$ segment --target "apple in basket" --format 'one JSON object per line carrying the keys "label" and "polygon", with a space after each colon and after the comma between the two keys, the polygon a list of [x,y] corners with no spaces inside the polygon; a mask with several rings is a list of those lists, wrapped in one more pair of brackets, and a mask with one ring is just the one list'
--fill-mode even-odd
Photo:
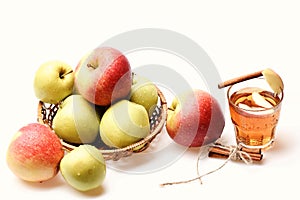
{"label": "apple in basket", "polygon": [[57,173],[59,169],[59,164],[64,155],[64,152],[60,140],[54,132],[47,126],[42,124],[36,123],[31,123],[19,129],[12,139],[8,148],[6,158],[8,166],[13,173],[18,177],[26,181],[35,182],[40,182],[48,180],[54,177]]}
{"label": "apple in basket", "polygon": [[71,66],[61,61],[49,61],[42,64],[38,69],[35,74],[34,81],[34,91],[37,98],[42,101],[46,103],[57,104],[72,93],[74,84],[74,74],[73,70]]}
{"label": "apple in basket", "polygon": [[109,107],[105,112],[102,117],[100,124],[100,135],[103,142],[107,145],[112,147],[121,148],[125,147],[134,143],[144,138],[150,134],[150,124],[148,114],[146,110],[143,106],[127,100],[121,100]]}
{"label": "apple in basket", "polygon": [[167,131],[170,137],[177,143],[185,146],[192,147],[199,147],[213,142],[221,136],[225,123],[224,116],[216,99],[207,92],[197,89],[195,89],[181,94],[174,98],[170,107],[168,111],[168,115],[166,125]]}
{"label": "apple in basket", "polygon": [[96,138],[99,133],[100,114],[96,110],[94,105],[89,102],[80,95],[71,95],[66,98],[60,105],[58,110],[54,118],[52,127],[57,135],[66,142],[78,144],[85,143],[92,143]]}
{"label": "apple in basket", "polygon": [[158,93],[156,87],[153,82],[152,82],[146,78],[136,74],[134,74],[132,84],[130,96],[130,101],[141,105],[144,106],[147,111],[149,116],[151,116],[157,104],[158,98]]}
{"label": "apple in basket", "polygon": [[82,58],[75,70],[75,83],[76,91],[89,101],[94,104],[102,106],[106,106],[117,100],[127,97],[130,92],[132,81],[131,67],[127,59],[119,50],[109,47],[98,47],[90,53]]}

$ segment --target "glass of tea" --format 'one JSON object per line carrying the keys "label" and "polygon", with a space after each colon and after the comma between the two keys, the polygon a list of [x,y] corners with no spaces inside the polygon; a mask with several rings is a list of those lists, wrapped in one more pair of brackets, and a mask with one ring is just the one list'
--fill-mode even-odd
{"label": "glass of tea", "polygon": [[236,139],[237,143],[247,148],[269,149],[274,141],[275,131],[280,116],[281,104],[283,97],[283,91],[278,94],[274,93],[268,83],[262,76],[258,78],[255,78],[242,82],[231,85],[228,90],[227,95],[231,119],[234,125]]}

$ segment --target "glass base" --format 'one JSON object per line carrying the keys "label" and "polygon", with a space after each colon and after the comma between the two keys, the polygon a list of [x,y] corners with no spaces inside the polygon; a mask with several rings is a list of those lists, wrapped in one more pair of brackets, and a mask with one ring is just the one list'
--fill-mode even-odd
{"label": "glass base", "polygon": [[237,144],[242,147],[249,149],[256,149],[267,150],[273,147],[274,143],[274,140],[270,140],[269,142],[263,145],[256,145],[258,146],[253,145],[249,145],[245,144],[242,142],[237,141]]}

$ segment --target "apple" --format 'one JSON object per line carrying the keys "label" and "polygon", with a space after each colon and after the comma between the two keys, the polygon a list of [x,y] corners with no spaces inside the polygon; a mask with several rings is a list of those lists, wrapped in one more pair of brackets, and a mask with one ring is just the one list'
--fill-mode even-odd
{"label": "apple", "polygon": [[42,64],[37,70],[35,74],[34,81],[34,91],[37,98],[42,101],[46,103],[55,104],[59,103],[61,101],[72,93],[74,84],[74,74],[73,70],[71,66],[61,61],[49,61]]}
{"label": "apple", "polygon": [[85,143],[90,143],[94,141],[99,133],[100,118],[99,114],[96,110],[94,105],[89,102],[80,95],[70,95],[63,101],[58,110],[53,120],[53,124],[52,126],[56,134],[62,139],[67,142],[78,144]]}
{"label": "apple", "polygon": [[147,111],[149,116],[151,116],[157,104],[158,98],[158,93],[155,85],[149,80],[144,77],[140,76],[141,75],[134,74],[132,84],[130,97],[130,101],[141,105],[144,106]]}
{"label": "apple", "polygon": [[150,132],[150,124],[148,114],[145,108],[141,105],[131,102],[127,100],[121,100],[109,107],[103,115],[100,124],[100,135],[103,142],[107,145],[112,147],[121,148],[125,147],[134,143],[146,137]]}
{"label": "apple", "polygon": [[106,174],[106,166],[105,161],[102,155],[98,149],[94,146],[85,144],[86,145],[81,145],[75,148],[70,152],[65,155],[60,164],[60,171],[66,182],[74,188],[80,191],[88,191],[97,188],[101,186],[105,178]]}
{"label": "apple", "polygon": [[127,59],[119,50],[109,47],[98,47],[91,52],[88,56],[84,56],[81,60],[77,66],[75,70],[75,86],[77,91],[85,98],[92,103],[98,105],[102,106],[106,106],[111,104],[117,100],[127,97],[130,92],[132,80],[131,69],[130,65]]}
{"label": "apple", "polygon": [[64,152],[60,140],[57,136],[48,126],[37,123],[31,123],[19,129],[12,139],[9,145],[6,158],[8,166],[13,173],[18,177],[26,181],[33,182],[42,182],[50,179],[54,177],[58,172],[59,168],[59,164],[64,155]]}
{"label": "apple", "polygon": [[224,116],[219,104],[216,99],[207,92],[198,89],[194,89],[196,90],[187,91],[175,97],[168,111],[168,115],[166,125],[167,131],[170,137],[177,143],[184,146],[193,147],[199,147],[213,142],[221,136],[225,123]]}

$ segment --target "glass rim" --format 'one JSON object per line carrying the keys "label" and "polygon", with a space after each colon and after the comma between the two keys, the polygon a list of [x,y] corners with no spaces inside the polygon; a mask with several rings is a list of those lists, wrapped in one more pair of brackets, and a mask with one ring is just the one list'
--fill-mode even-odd
{"label": "glass rim", "polygon": [[259,110],[245,109],[238,106],[233,103],[230,99],[231,94],[229,97],[230,90],[231,92],[232,87],[238,84],[243,83],[248,81],[257,79],[261,80],[265,80],[266,81],[263,77],[257,77],[259,78],[255,78],[245,81],[231,85],[229,87],[227,91],[227,99],[230,105],[231,105],[236,109],[237,109],[248,112],[256,113],[264,111],[273,110],[277,110],[281,105],[282,101],[284,97],[284,92],[281,88],[281,92],[279,97],[280,101],[274,106],[271,108],[263,108]]}

